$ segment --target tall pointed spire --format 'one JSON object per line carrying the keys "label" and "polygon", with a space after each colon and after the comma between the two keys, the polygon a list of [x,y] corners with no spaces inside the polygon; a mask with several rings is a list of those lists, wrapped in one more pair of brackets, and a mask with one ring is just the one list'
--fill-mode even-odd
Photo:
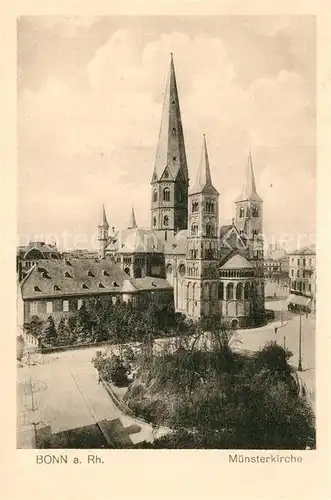
{"label": "tall pointed spire", "polygon": [[109,225],[107,219],[104,203],[102,205],[102,209],[100,218],[99,223],[98,225],[104,227],[108,229],[109,227]]}
{"label": "tall pointed spire", "polygon": [[132,207],[130,217],[128,228],[129,229],[136,228],[138,227],[136,221],[134,209],[133,205]]}
{"label": "tall pointed spire", "polygon": [[218,194],[218,192],[213,185],[212,182],[210,169],[208,153],[205,134],[203,137],[203,142],[200,163],[195,184],[190,190],[189,193],[192,194],[204,192],[214,194]]}
{"label": "tall pointed spire", "polygon": [[185,146],[179,101],[175,71],[173,56],[171,52],[170,63],[170,69],[165,92],[162,117],[154,168],[152,182],[159,181],[167,168],[167,176],[169,180],[176,180],[178,174],[181,169],[184,180],[188,180],[188,173]]}
{"label": "tall pointed spire", "polygon": [[263,202],[262,200],[258,194],[257,195],[256,186],[254,173],[251,154],[250,149],[249,151],[248,160],[246,169],[245,176],[242,193],[237,199],[236,201],[249,201],[247,200]]}

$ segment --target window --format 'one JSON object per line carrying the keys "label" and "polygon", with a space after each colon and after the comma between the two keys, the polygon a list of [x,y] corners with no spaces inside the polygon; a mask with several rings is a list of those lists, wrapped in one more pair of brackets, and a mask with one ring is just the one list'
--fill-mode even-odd
{"label": "window", "polygon": [[169,224],[169,217],[166,215],[165,214],[163,221],[164,226],[168,226]]}
{"label": "window", "polygon": [[312,264],[312,259],[309,259],[309,266],[313,265]]}
{"label": "window", "polygon": [[214,232],[213,230],[213,226],[211,224],[207,224],[206,227],[206,236],[213,236]]}
{"label": "window", "polygon": [[165,231],[165,241],[167,241],[167,231]]}
{"label": "window", "polygon": [[68,312],[69,310],[69,300],[63,300],[63,312]]}
{"label": "window", "polygon": [[54,287],[54,291],[60,291],[60,288],[56,285],[54,285],[53,289]]}
{"label": "window", "polygon": [[83,304],[83,299],[78,299],[77,306],[78,311],[82,306]]}
{"label": "window", "polygon": [[229,283],[227,286],[226,290],[226,294],[227,300],[231,300],[233,299],[233,295],[234,287],[233,283]]}
{"label": "window", "polygon": [[92,277],[96,277],[95,276],[92,271],[89,270],[88,272],[88,276]]}
{"label": "window", "polygon": [[300,259],[297,259],[297,264],[299,267],[300,263]]}
{"label": "window", "polygon": [[295,290],[296,290],[296,281],[293,281],[292,284],[292,289]]}
{"label": "window", "polygon": [[303,281],[302,286],[302,290],[305,291],[306,287],[306,285]]}
{"label": "window", "polygon": [[244,218],[245,216],[245,211],[243,207],[241,208],[240,209],[239,214],[239,218]]}
{"label": "window", "polygon": [[172,135],[175,136],[176,136],[176,128],[173,128],[172,131]]}
{"label": "window", "polygon": [[38,302],[31,302],[30,305],[30,313],[31,315],[36,314],[37,314],[38,310]]}
{"label": "window", "polygon": [[83,290],[84,289],[88,289],[88,287],[84,282],[82,285]]}
{"label": "window", "polygon": [[300,272],[301,271],[297,270],[297,277],[300,277]]}
{"label": "window", "polygon": [[176,161],[177,157],[175,156],[172,157],[173,161]]}
{"label": "window", "polygon": [[294,277],[294,270],[291,271],[291,276]]}
{"label": "window", "polygon": [[109,276],[109,273],[105,270],[102,271],[103,276]]}
{"label": "window", "polygon": [[259,217],[259,208],[257,207],[253,207],[252,212],[252,217],[257,218]]}
{"label": "window", "polygon": [[69,272],[65,272],[64,276],[70,278],[72,277]]}
{"label": "window", "polygon": [[153,217],[153,225],[155,228],[156,224],[156,217]]}
{"label": "window", "polygon": [[169,176],[169,174],[168,170],[165,170],[164,175],[165,178],[168,178]]}
{"label": "window", "polygon": [[53,313],[53,302],[51,301],[47,301],[46,304],[46,312],[49,313]]}
{"label": "window", "polygon": [[169,264],[168,264],[166,269],[168,274],[171,274],[172,272],[172,266],[170,262]]}
{"label": "window", "polygon": [[302,264],[305,268],[306,264],[306,260],[304,257],[303,260]]}
{"label": "window", "polygon": [[193,201],[192,204],[192,211],[193,213],[198,212],[199,208],[199,202],[197,201]]}
{"label": "window", "polygon": [[198,233],[198,225],[194,223],[191,226],[191,234],[193,235],[197,235]]}
{"label": "window", "polygon": [[169,202],[170,200],[170,192],[169,188],[165,188],[163,191],[163,201]]}
{"label": "window", "polygon": [[153,202],[157,202],[158,196],[157,192],[155,189],[153,192]]}
{"label": "window", "polygon": [[34,291],[39,292],[41,292],[41,290],[38,286],[34,286]]}
{"label": "window", "polygon": [[309,284],[308,287],[309,292],[311,292],[311,284]]}
{"label": "window", "polygon": [[100,288],[105,288],[103,284],[101,283],[99,283],[98,286]]}
{"label": "window", "polygon": [[294,265],[294,258],[292,258],[292,265]]}

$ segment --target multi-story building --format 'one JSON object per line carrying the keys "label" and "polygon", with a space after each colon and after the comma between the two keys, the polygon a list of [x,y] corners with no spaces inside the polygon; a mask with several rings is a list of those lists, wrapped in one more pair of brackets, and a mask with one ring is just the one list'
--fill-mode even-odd
{"label": "multi-story building", "polygon": [[132,278],[117,265],[108,259],[64,259],[60,260],[48,260],[40,261],[34,265],[19,284],[18,297],[18,324],[20,328],[35,316],[44,322],[51,314],[57,324],[62,317],[67,318],[76,314],[84,300],[96,299],[107,304],[111,300],[114,304],[118,297],[125,302],[131,300],[133,305],[146,306],[151,302],[161,305],[173,304],[173,289],[166,279],[149,277],[139,278]]}
{"label": "multi-story building", "polygon": [[189,172],[187,164],[183,127],[173,57],[171,56],[169,77],[166,88],[161,124],[151,183],[151,229],[138,228],[133,211],[127,228],[121,231],[113,231],[109,235],[109,227],[104,206],[98,227],[99,255],[102,260],[109,258],[118,264],[127,275],[134,278],[153,276],[161,279],[165,277],[173,287],[176,310],[195,318],[212,314],[218,314],[233,326],[244,326],[261,324],[265,319],[264,302],[264,272],[262,199],[257,193],[251,155],[250,153],[241,195],[235,201],[235,217],[230,225],[219,226],[219,198],[223,193],[213,185],[205,136],[203,142],[201,159],[195,184],[189,187]]}
{"label": "multi-story building", "polygon": [[311,245],[291,252],[289,255],[289,269],[290,291],[289,304],[296,306],[300,306],[315,311],[316,307],[316,252],[315,245]]}

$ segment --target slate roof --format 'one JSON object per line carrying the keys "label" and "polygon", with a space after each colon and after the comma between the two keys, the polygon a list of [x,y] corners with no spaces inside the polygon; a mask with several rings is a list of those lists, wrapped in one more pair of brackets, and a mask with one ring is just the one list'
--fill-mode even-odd
{"label": "slate roof", "polygon": [[186,255],[186,244],[188,235],[188,231],[187,229],[179,231],[174,238],[166,242],[164,246],[164,251],[165,255]]}
{"label": "slate roof", "polygon": [[113,236],[106,250],[109,251],[121,253],[163,253],[163,245],[158,238],[156,234],[153,230],[135,227],[133,227],[118,231],[117,235]]}
{"label": "slate roof", "polygon": [[290,255],[316,255],[316,246],[314,245],[310,245],[297,250],[293,250],[293,251],[288,254]]}
{"label": "slate roof", "polygon": [[221,269],[251,269],[255,267],[244,257],[242,255],[237,253],[228,259],[221,267]]}
{"label": "slate roof", "polygon": [[135,278],[134,280],[136,287],[140,290],[150,290],[157,289],[170,290],[173,288],[171,284],[165,279],[152,277],[146,277],[142,278]]}
{"label": "slate roof", "polygon": [[209,194],[214,194],[218,195],[219,193],[213,185],[211,175],[208,153],[205,136],[204,135],[200,163],[195,184],[189,190],[190,194],[204,193]]}
{"label": "slate roof", "polygon": [[255,180],[252,161],[251,154],[249,151],[248,163],[247,164],[242,192],[240,196],[236,200],[236,202],[252,200],[251,201],[263,202],[261,198],[257,193]]}
{"label": "slate roof", "polygon": [[[70,295],[79,296],[126,291],[139,291],[139,286],[135,283],[135,279],[128,276],[118,265],[107,259],[96,260],[88,259],[50,260],[44,261],[31,269],[29,274],[23,281],[21,285],[23,299],[34,298],[72,296]],[[83,289],[83,285],[87,287]]]}

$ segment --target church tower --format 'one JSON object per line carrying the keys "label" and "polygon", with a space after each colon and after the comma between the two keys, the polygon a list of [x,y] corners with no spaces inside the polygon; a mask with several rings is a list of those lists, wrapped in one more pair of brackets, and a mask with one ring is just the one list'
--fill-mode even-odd
{"label": "church tower", "polygon": [[188,175],[185,146],[177,86],[173,58],[171,53],[170,70],[165,92],[162,117],[157,149],[155,163],[151,183],[151,227],[159,236],[163,242],[171,239],[179,230],[187,229]]}
{"label": "church tower", "polygon": [[99,244],[99,258],[104,258],[105,256],[105,250],[107,246],[108,242],[108,234],[109,226],[106,215],[104,204],[102,206],[102,210],[100,219],[97,230],[97,236]]}
{"label": "church tower", "polygon": [[257,193],[251,154],[249,151],[248,159],[242,193],[235,202],[236,206],[236,226],[242,236],[245,240],[247,248],[246,257],[256,269],[255,295],[254,302],[255,315],[260,321],[264,313],[264,250],[263,227],[263,212],[262,210],[263,200]]}
{"label": "church tower", "polygon": [[219,206],[218,202],[219,194],[212,182],[205,136],[204,135],[200,164],[195,185],[189,190],[189,205],[187,251],[186,256],[186,313],[191,316],[200,317],[218,313],[219,254],[218,228]]}

